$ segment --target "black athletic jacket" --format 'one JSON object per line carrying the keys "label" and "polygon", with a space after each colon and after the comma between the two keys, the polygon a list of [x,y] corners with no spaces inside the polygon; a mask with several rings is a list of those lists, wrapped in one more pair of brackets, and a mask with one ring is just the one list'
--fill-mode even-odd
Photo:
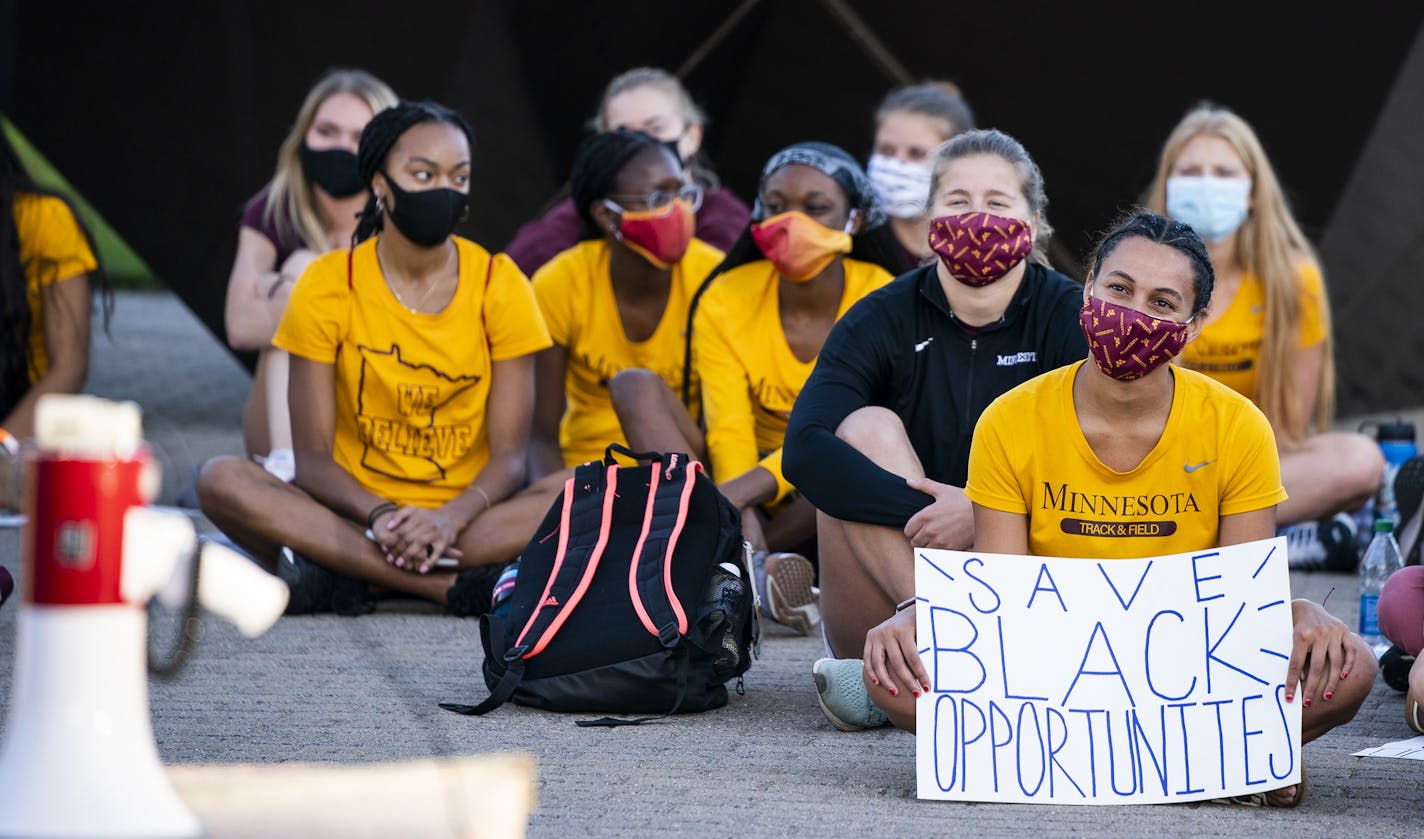
{"label": "black athletic jacket", "polygon": [[784,441],[783,474],[820,510],[839,519],[900,527],[933,499],[907,486],[903,478],[880,468],[834,433],[849,413],[866,406],[887,407],[899,416],[928,477],[942,483],[963,487],[974,426],[982,412],[998,395],[1044,372],[1086,358],[1087,348],[1078,323],[1083,287],[1066,276],[1032,263],[1001,320],[972,331],[955,320],[933,263],[903,275],[855,304],[830,332],[812,374],[796,400]]}

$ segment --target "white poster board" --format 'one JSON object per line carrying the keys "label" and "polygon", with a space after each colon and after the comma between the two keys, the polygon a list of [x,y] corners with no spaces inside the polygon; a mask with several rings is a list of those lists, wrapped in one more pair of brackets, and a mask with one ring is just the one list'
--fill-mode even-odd
{"label": "white poster board", "polygon": [[1138,560],[1098,560],[996,555],[930,550],[916,550],[917,639],[932,688],[917,701],[917,777],[919,798],[1066,804],[1137,804],[1193,801],[1277,789],[1300,780],[1301,698],[1286,703],[1284,682],[1291,650],[1292,627],[1285,539],[1277,538],[1215,550]]}

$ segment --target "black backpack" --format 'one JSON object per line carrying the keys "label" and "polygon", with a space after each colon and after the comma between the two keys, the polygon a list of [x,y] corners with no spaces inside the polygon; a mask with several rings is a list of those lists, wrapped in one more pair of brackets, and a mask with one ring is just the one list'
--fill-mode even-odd
{"label": "black backpack", "polygon": [[[683,454],[634,453],[615,443],[603,459],[579,466],[523,553],[513,595],[505,606],[481,619],[485,681],[492,694],[477,706],[442,703],[441,707],[463,714],[483,715],[507,701],[548,710],[663,715],[719,708],[727,703],[726,681],[739,677],[749,668],[752,648],[757,642],[756,610],[738,511],[717,489],[700,464]],[[613,459],[614,450],[648,464],[622,468]],[[645,722],[649,719],[579,721],[580,725],[618,725]]]}

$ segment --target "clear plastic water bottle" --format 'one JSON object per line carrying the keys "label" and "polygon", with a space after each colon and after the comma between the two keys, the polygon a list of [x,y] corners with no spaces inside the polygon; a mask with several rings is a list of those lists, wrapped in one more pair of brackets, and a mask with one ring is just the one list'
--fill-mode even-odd
{"label": "clear plastic water bottle", "polygon": [[1380,634],[1377,612],[1378,599],[1386,580],[1403,566],[1401,554],[1393,534],[1393,523],[1381,518],[1374,523],[1374,536],[1360,564],[1359,576],[1360,598],[1359,621],[1359,633],[1365,642],[1371,646],[1377,657],[1385,652],[1392,644]]}

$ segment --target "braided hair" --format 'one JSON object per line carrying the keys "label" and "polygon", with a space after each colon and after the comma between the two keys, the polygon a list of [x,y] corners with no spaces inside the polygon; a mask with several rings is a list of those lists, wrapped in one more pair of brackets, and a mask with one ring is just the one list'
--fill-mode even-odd
{"label": "braided hair", "polygon": [[[0,129],[0,418],[7,416],[30,388],[30,372],[33,362],[30,340],[33,318],[28,299],[30,270],[52,273],[59,267],[40,256],[33,257],[31,263],[21,263],[21,245],[14,215],[15,200],[22,195],[40,195],[54,197],[69,204],[63,197],[38,186],[25,169],[4,131]],[[102,269],[96,268],[89,272],[91,287],[100,291],[104,326],[107,331],[112,308],[112,290]],[[89,233],[71,207],[71,215],[92,252],[98,254]]]}
{"label": "braided hair", "polygon": [[[644,150],[652,148],[667,149],[664,144],[643,132],[622,128],[590,136],[581,143],[576,151],[570,177],[570,193],[582,225],[580,240],[603,238],[604,232],[596,223],[590,209],[593,203],[610,195],[618,176],[629,161]],[[669,159],[674,156],[668,151]]]}
{"label": "braided hair", "polygon": [[453,125],[464,134],[472,153],[475,145],[472,129],[463,116],[456,111],[438,103],[428,100],[417,102],[403,101],[376,114],[364,128],[358,146],[358,172],[370,195],[365,206],[358,216],[358,223],[352,239],[353,247],[383,230],[382,214],[374,192],[371,188],[375,174],[382,171],[391,150],[400,137],[409,129],[419,124],[437,122]]}

